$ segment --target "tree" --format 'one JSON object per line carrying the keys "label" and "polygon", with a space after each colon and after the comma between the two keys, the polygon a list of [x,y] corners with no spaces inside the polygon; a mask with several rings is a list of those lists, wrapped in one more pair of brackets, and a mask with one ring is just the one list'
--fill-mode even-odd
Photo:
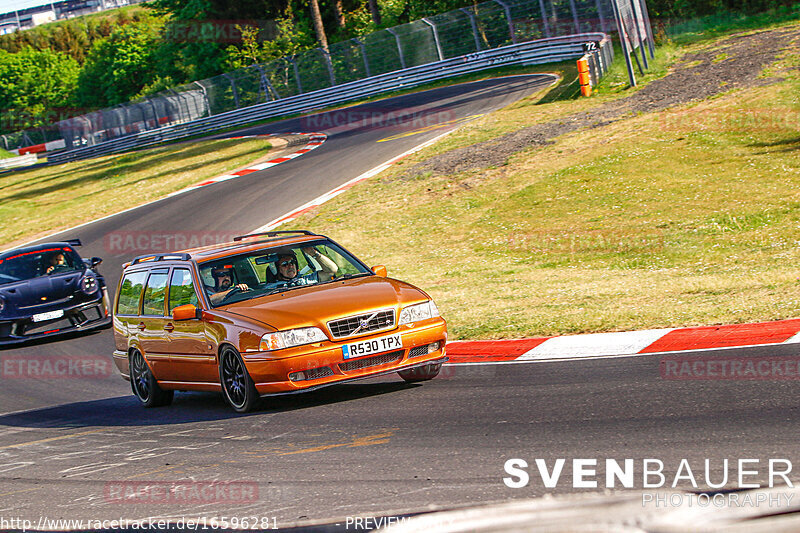
{"label": "tree", "polygon": [[157,28],[153,26],[127,25],[114,30],[109,37],[95,42],[89,53],[83,69],[80,74],[76,98],[77,104],[88,107],[101,107],[114,105],[125,102],[141,91],[144,86],[152,82],[156,76],[155,60],[154,56],[158,37]]}
{"label": "tree", "polygon": [[28,47],[15,54],[0,50],[0,88],[0,109],[2,109],[2,121],[0,128],[4,133],[8,133],[42,125],[58,119],[55,113],[55,109],[67,106],[75,90],[80,66],[75,60],[65,54],[46,50],[37,51]]}
{"label": "tree", "polygon": [[368,0],[369,10],[371,14],[373,22],[377,28],[381,26],[381,17],[379,9],[377,4],[377,0]]}
{"label": "tree", "polygon": [[326,52],[329,50],[327,38],[319,6],[318,0],[310,0],[310,8],[312,20],[319,44]]}

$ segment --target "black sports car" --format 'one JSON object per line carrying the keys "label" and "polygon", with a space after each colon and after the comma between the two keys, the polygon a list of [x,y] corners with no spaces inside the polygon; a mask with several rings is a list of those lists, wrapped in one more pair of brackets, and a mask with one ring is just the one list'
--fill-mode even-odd
{"label": "black sports car", "polygon": [[26,247],[0,253],[0,346],[68,332],[88,330],[110,324],[109,302],[105,281],[96,268],[102,261],[99,257],[83,260],[72,246],[80,246],[80,240],[72,240],[65,242],[49,243]]}

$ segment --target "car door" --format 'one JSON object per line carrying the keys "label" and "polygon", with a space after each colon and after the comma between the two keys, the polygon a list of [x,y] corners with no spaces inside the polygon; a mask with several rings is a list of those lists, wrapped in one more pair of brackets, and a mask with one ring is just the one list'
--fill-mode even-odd
{"label": "car door", "polygon": [[[169,320],[165,327],[169,341],[171,380],[201,383],[218,383],[219,379],[216,364],[215,352],[208,341],[204,322],[200,319],[190,319],[188,320]],[[181,305],[189,305],[200,306],[196,288],[196,282],[189,268],[175,267],[171,273],[168,294],[168,315],[172,317],[172,310]]]}
{"label": "car door", "polygon": [[169,268],[155,268],[150,270],[144,289],[142,297],[141,313],[139,317],[139,323],[134,326],[138,331],[139,344],[157,380],[166,380],[171,373],[169,354],[169,341],[165,327],[170,321],[166,315],[166,296],[169,273]]}

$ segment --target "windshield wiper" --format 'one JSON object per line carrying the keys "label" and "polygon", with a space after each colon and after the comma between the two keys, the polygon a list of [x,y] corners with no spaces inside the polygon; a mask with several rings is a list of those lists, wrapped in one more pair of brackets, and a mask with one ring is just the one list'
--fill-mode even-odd
{"label": "windshield wiper", "polygon": [[339,281],[349,279],[366,276],[373,275],[373,273],[371,272],[361,272],[363,273],[347,274],[336,278],[330,281]]}

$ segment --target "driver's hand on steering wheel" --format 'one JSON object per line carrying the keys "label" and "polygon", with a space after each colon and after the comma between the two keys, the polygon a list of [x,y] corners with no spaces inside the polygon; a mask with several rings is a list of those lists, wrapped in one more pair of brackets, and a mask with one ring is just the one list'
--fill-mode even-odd
{"label": "driver's hand on steering wheel", "polygon": [[242,283],[235,286],[236,289],[237,287],[240,291],[244,291],[251,290],[247,284]]}

